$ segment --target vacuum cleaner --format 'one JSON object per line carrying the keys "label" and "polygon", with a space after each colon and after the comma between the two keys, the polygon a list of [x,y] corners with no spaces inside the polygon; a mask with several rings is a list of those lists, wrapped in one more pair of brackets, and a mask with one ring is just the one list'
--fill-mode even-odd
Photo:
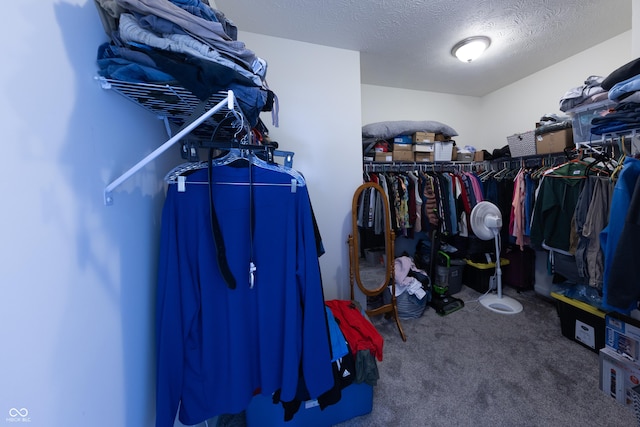
{"label": "vacuum cleaner", "polygon": [[440,245],[438,228],[432,231],[431,251],[429,265],[430,276],[433,280],[432,288],[433,290],[431,299],[429,305],[435,310],[438,315],[444,316],[464,308],[464,304],[463,300],[451,296],[448,289],[449,283],[450,257],[444,252],[439,250]]}

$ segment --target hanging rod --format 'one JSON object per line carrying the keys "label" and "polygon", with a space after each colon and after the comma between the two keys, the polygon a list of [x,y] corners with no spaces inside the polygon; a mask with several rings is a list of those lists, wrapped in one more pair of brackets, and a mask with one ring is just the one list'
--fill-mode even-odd
{"label": "hanging rod", "polygon": [[234,111],[235,99],[233,91],[229,90],[226,97],[200,116],[187,125],[172,137],[159,147],[140,161],[135,165],[107,186],[104,191],[104,201],[105,205],[113,205],[112,191],[116,188],[146,165],[153,160],[210,117],[217,112],[226,107],[231,111]]}

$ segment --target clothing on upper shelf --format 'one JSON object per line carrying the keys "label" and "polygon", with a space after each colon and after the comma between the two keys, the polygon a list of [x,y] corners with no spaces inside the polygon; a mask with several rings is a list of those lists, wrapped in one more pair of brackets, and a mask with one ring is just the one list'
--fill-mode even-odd
{"label": "clothing on upper shelf", "polygon": [[[186,174],[186,190],[181,192],[176,185],[169,186],[162,216],[156,322],[157,380],[157,426],[172,427],[178,407],[180,422],[189,425],[196,424],[217,415],[244,411],[256,391],[269,396],[279,389],[282,401],[294,401],[301,374],[312,399],[333,388],[332,360],[322,287],[313,217],[307,187],[299,184],[292,192],[292,175],[275,167],[271,169],[249,165],[215,165],[209,185],[207,169],[199,169]],[[210,224],[210,196],[219,221],[230,271],[237,280],[235,290],[226,285],[216,261],[217,251]],[[250,271],[250,259],[255,263],[256,271]]]}
{"label": "clothing on upper shelf", "polygon": [[[640,125],[640,103],[632,102],[618,103],[613,110],[607,114],[601,117],[594,117],[591,121],[591,134],[600,135],[607,133],[619,132],[638,128]],[[640,83],[640,75],[637,82]]]}
{"label": "clothing on upper shelf", "polygon": [[594,102],[594,98],[604,93],[604,98],[606,98],[606,90],[603,89],[601,85],[604,77],[598,76],[589,76],[582,85],[571,89],[564,94],[560,100],[559,110],[565,112],[578,106],[590,102]]}
{"label": "clothing on upper shelf", "polygon": [[244,43],[237,40],[237,28],[223,13],[198,0],[95,0],[111,42],[102,44],[98,50],[97,62],[100,76],[132,83],[159,83],[178,84],[190,91],[203,102],[219,91],[232,90],[246,118],[252,127],[256,125],[261,111],[273,111],[275,124],[277,121],[277,108],[273,110],[275,95],[267,86],[266,80],[267,62],[245,47]]}
{"label": "clothing on upper shelf", "polygon": [[608,92],[614,85],[618,83],[634,76],[640,74],[640,58],[637,58],[621,66],[612,72],[606,77],[602,80],[601,85]]}

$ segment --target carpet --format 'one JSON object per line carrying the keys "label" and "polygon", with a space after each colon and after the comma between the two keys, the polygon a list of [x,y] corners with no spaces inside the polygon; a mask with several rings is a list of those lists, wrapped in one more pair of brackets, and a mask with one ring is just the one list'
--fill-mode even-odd
{"label": "carpet", "polygon": [[403,320],[402,324],[408,339],[402,342],[394,321],[379,316],[371,320],[385,340],[383,361],[378,363],[380,378],[374,389],[372,413],[340,423],[339,427],[415,426],[635,426],[636,422],[634,411],[619,404],[599,390],[599,370],[597,354],[562,335],[555,303],[530,291],[518,293],[507,287],[503,293],[516,298],[525,307],[521,313],[512,315],[494,313],[477,303],[480,293],[464,286],[455,296],[465,301],[465,308],[445,316],[438,316],[431,307],[418,319]]}

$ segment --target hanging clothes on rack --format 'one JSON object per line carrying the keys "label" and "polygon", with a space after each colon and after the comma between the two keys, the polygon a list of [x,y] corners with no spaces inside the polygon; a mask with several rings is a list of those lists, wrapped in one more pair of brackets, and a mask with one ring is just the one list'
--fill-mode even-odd
{"label": "hanging clothes on rack", "polygon": [[[182,424],[193,425],[220,414],[243,412],[256,392],[269,396],[278,390],[282,401],[294,401],[301,375],[310,394],[314,399],[334,386],[331,355],[319,264],[318,240],[308,190],[302,176],[294,170],[265,162],[252,154],[234,152],[236,158],[213,159],[207,167],[195,168],[176,178],[176,185],[169,185],[162,218],[157,298],[156,335],[157,370],[157,426],[172,427],[177,411]],[[212,207],[215,211],[224,243],[229,270],[235,280],[235,289],[229,287],[216,260],[218,248],[212,233],[210,217]]]}
{"label": "hanging clothes on rack", "polygon": [[381,171],[376,171],[374,166],[368,167],[363,176],[365,182],[375,182],[380,184],[389,200],[391,225],[396,235],[411,238],[417,233],[428,233],[437,228],[442,235],[467,237],[469,233],[469,216],[474,205],[483,200],[482,183],[475,173],[460,170],[459,167],[448,167],[452,170],[425,170],[425,168],[408,168],[404,165],[393,166],[383,165]]}
{"label": "hanging clothes on rack", "polygon": [[573,232],[572,221],[577,201],[586,177],[585,172],[587,164],[581,161],[570,161],[546,171],[540,183],[540,187],[534,207],[534,214],[531,227],[531,244],[539,248],[544,246],[570,254],[570,239]]}
{"label": "hanging clothes on rack", "polygon": [[632,157],[626,157],[614,188],[608,224],[600,234],[601,243],[604,255],[603,301],[605,308],[627,313],[634,309],[640,299],[640,265],[637,259],[637,254],[640,247],[640,233],[638,233],[638,207],[640,203],[640,195],[636,194],[640,189],[639,185],[640,169],[640,160]]}
{"label": "hanging clothes on rack", "polygon": [[606,223],[605,218],[609,208],[609,198],[608,177],[611,170],[607,157],[588,157],[582,150],[577,157],[543,172],[535,202],[531,228],[531,242],[535,249],[545,249],[549,251],[554,271],[573,283],[588,284],[600,290],[602,281],[602,256],[598,241],[598,235]]}
{"label": "hanging clothes on rack", "polygon": [[[585,184],[585,188],[582,192],[591,191],[591,195],[587,211],[579,235],[578,245],[584,244],[584,252],[576,251],[576,261],[579,269],[578,271],[581,276],[585,278],[589,286],[601,290],[603,285],[604,267],[604,254],[601,248],[600,235],[601,231],[605,228],[608,222],[611,197],[613,193],[613,185],[608,176],[589,176]],[[578,226],[577,222],[578,210],[576,208],[576,227]],[[582,254],[584,258],[579,261],[578,256]],[[580,270],[581,265],[587,268],[585,270]]]}

